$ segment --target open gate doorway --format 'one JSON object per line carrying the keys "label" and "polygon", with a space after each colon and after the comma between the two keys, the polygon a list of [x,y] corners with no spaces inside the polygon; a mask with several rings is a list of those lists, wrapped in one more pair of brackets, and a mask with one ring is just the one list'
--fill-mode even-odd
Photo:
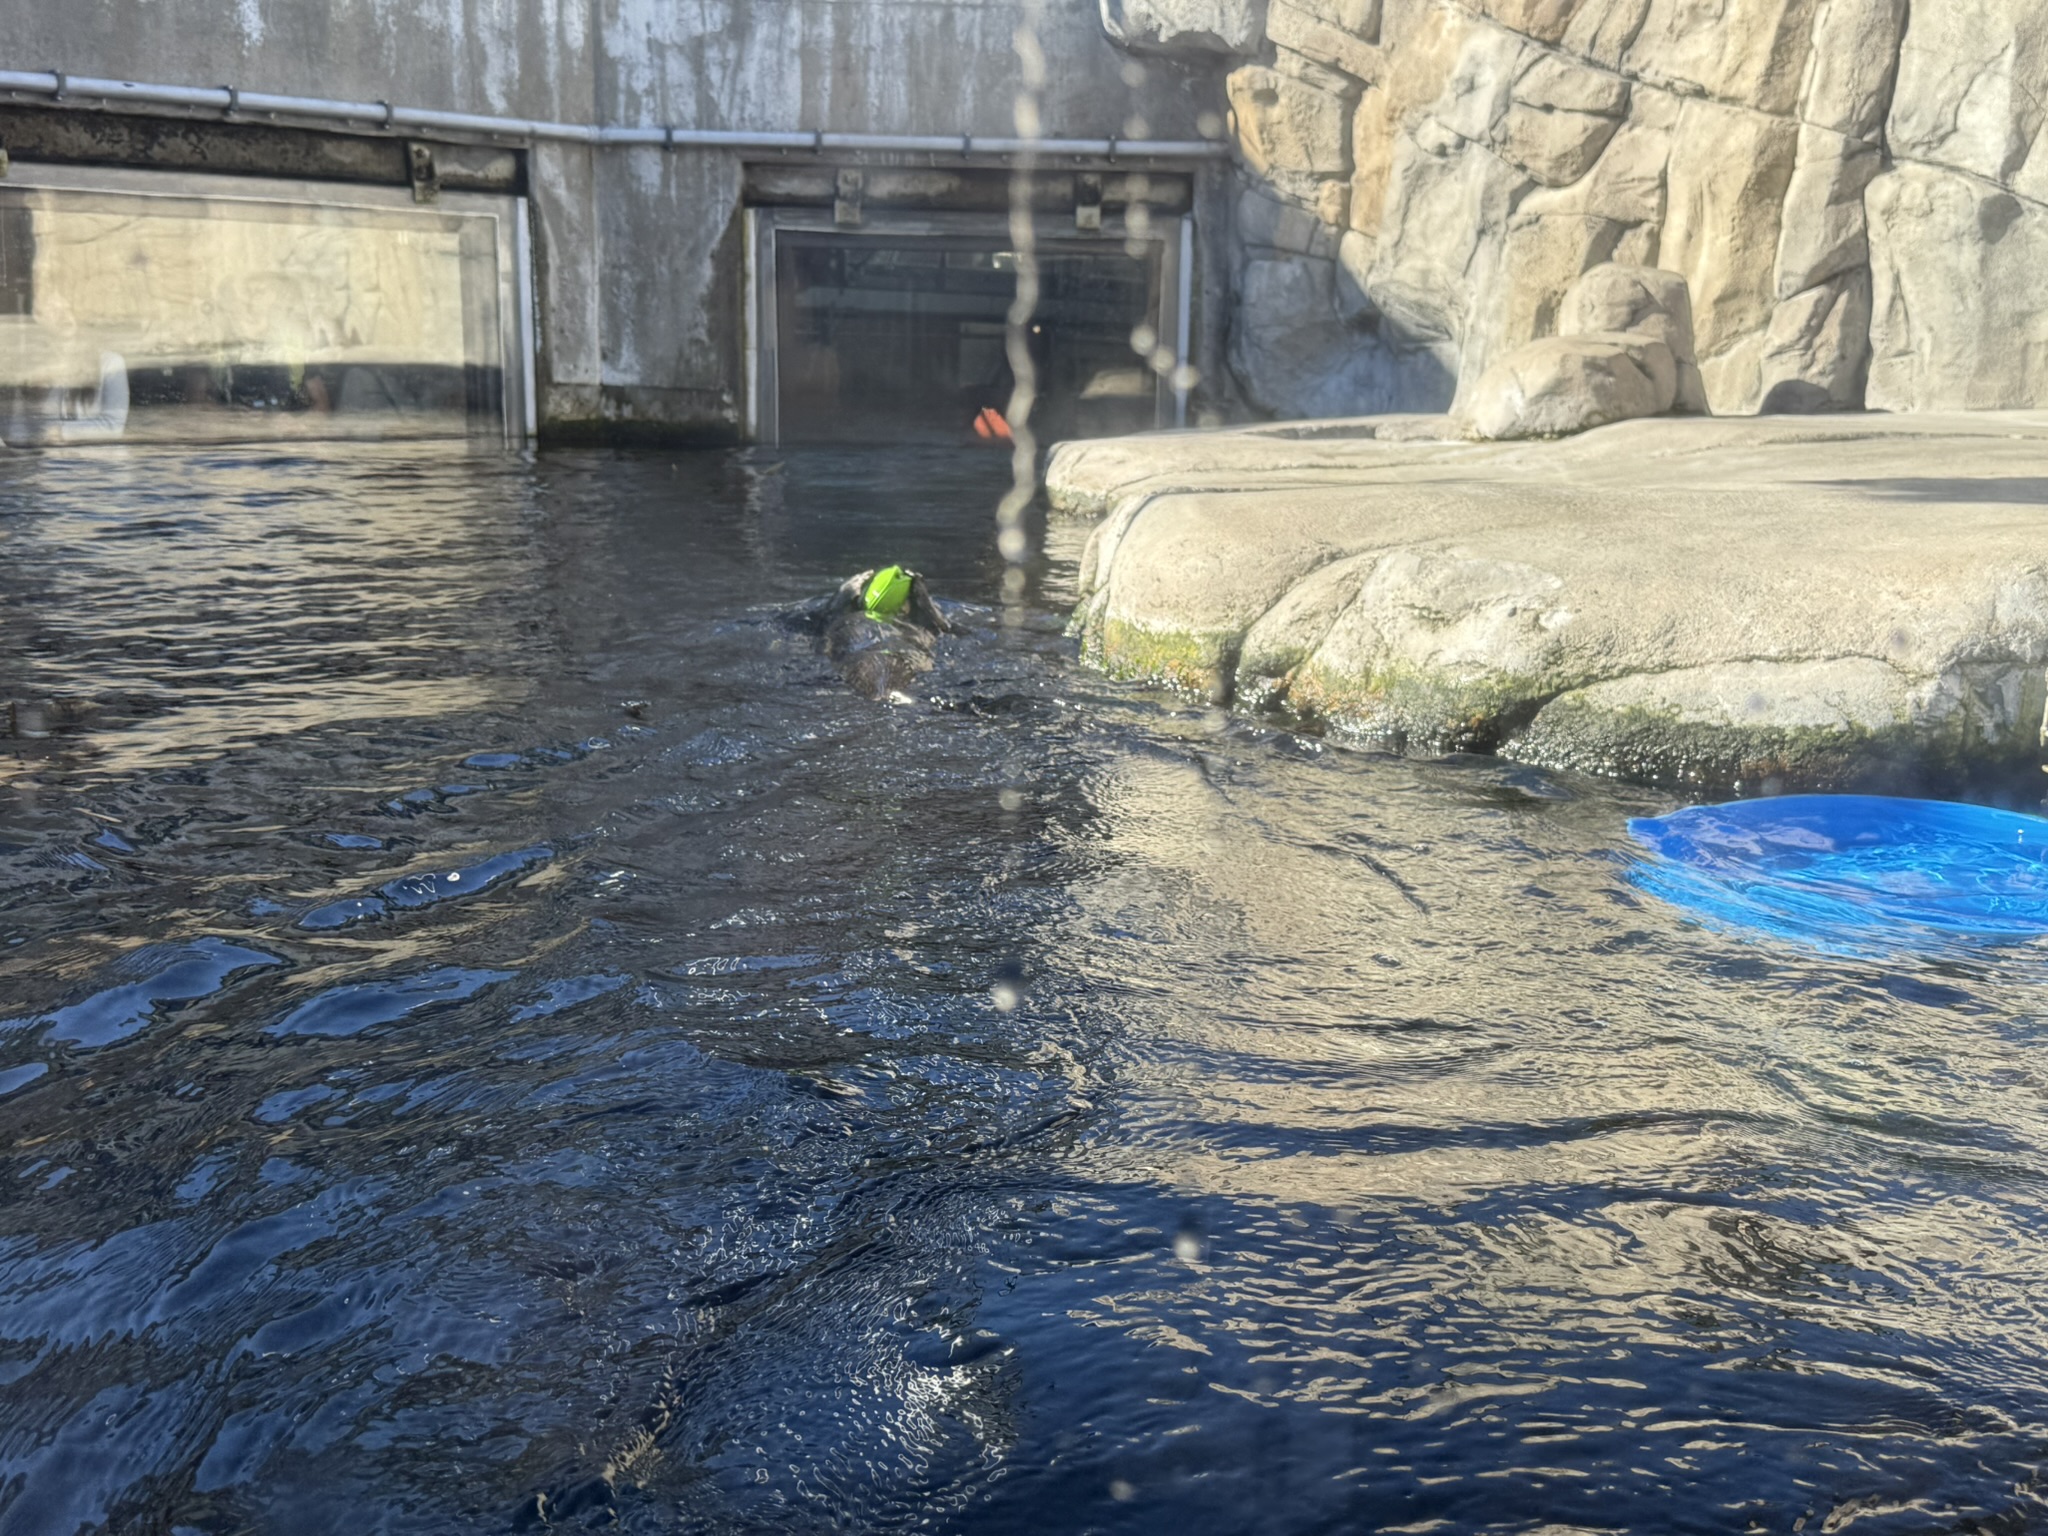
{"label": "open gate doorway", "polygon": [[[749,436],[762,444],[971,442],[984,411],[1006,409],[1014,382],[1007,354],[1007,314],[1015,292],[1017,259],[1006,218],[993,215],[898,215],[870,212],[858,230],[839,226],[829,210],[750,209]],[[1185,217],[1152,220],[1144,236],[1078,233],[1069,220],[1042,219],[1036,249],[1042,294],[1028,335],[1039,390],[1031,424],[1040,441],[1122,434],[1175,423],[1185,412],[1190,315],[1184,296],[1191,230]]]}

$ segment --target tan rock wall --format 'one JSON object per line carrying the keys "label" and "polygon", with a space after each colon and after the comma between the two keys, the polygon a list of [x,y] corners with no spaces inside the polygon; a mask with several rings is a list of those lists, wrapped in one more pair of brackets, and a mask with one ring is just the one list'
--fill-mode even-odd
{"label": "tan rock wall", "polygon": [[1901,56],[1898,87],[1887,130],[1893,165],[1867,188],[1873,302],[1869,404],[1890,410],[2034,405],[2048,399],[2048,110],[2048,9],[2034,0],[1944,0],[1940,6],[1914,5]]}
{"label": "tan rock wall", "polygon": [[[2048,121],[2048,7],[2035,0],[1687,0],[1266,0],[1260,39],[1240,43],[1227,89],[1243,178],[1261,231],[1245,243],[1232,366],[1250,403],[1274,415],[1440,408],[1507,350],[1556,332],[1559,303],[1577,276],[1607,261],[1656,266],[1684,275],[1692,293],[1701,378],[1715,412],[2048,404]],[[1274,263],[1304,265],[1302,280],[1284,280]],[[1276,303],[1309,306],[1298,313],[1253,312]]]}

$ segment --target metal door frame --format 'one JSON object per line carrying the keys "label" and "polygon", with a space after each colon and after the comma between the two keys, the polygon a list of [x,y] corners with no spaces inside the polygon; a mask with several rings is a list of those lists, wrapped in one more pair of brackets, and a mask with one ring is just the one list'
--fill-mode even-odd
{"label": "metal door frame", "polygon": [[[744,433],[748,442],[771,447],[780,445],[778,354],[779,310],[776,287],[778,235],[788,232],[900,243],[921,238],[975,239],[1001,249],[1011,243],[1010,219],[1000,214],[899,213],[869,207],[857,227],[836,223],[832,208],[750,207],[744,211]],[[1160,264],[1159,317],[1162,332],[1170,327],[1176,367],[1157,378],[1155,426],[1185,425],[1192,336],[1193,215],[1155,216],[1143,240],[1156,248]],[[1038,248],[1121,249],[1129,238],[1121,219],[1104,218],[1102,233],[1078,233],[1070,219],[1042,215],[1033,221]]]}

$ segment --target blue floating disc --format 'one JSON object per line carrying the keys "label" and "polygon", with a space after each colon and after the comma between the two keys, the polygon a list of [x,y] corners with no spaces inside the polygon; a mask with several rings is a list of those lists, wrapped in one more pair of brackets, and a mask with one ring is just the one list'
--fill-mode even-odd
{"label": "blue floating disc", "polygon": [[2048,934],[2048,819],[1966,804],[1880,797],[1815,795],[1753,800],[1690,808],[1663,817],[1631,819],[1628,831],[1657,857],[1631,872],[1634,884],[1716,926],[1757,931],[1828,949],[1863,953],[1961,940],[2015,941]]}

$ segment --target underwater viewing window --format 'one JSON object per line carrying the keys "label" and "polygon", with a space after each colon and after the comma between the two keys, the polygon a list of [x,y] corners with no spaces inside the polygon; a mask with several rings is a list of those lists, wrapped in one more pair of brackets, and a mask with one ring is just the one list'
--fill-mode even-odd
{"label": "underwater viewing window", "polygon": [[[1006,348],[1006,314],[1015,291],[1016,261],[1004,220],[979,217],[902,219],[848,232],[806,213],[755,211],[755,343],[750,356],[756,440],[766,442],[944,443],[972,440],[984,411],[1006,409],[1014,382]],[[1176,332],[1180,252],[1174,238],[1077,237],[1070,223],[1042,232],[1038,247],[1041,293],[1030,336],[1039,392],[1032,423],[1041,441],[1124,434],[1170,423],[1174,404],[1171,375],[1185,359],[1185,339]]]}
{"label": "underwater viewing window", "polygon": [[517,440],[531,433],[531,357],[523,199],[451,192],[417,205],[408,189],[289,182],[154,171],[58,169],[18,164],[0,190],[0,441],[12,447],[120,441],[215,442],[286,439],[480,437]]}

